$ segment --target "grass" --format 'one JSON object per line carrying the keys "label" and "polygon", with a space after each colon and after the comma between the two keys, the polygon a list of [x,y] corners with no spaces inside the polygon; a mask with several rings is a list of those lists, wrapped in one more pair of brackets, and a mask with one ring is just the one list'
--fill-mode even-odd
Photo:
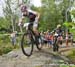
{"label": "grass", "polygon": [[74,49],[70,50],[70,51],[67,55],[68,58],[74,63],[75,63],[75,49]]}
{"label": "grass", "polygon": [[5,54],[13,50],[13,46],[9,44],[7,44],[0,42],[0,55]]}
{"label": "grass", "polygon": [[19,49],[20,47],[20,46],[16,44],[14,47],[11,43],[4,43],[0,42],[0,55],[6,54],[14,49]]}
{"label": "grass", "polygon": [[[0,55],[6,54],[14,49],[19,49],[20,48],[21,38],[22,38],[21,34],[17,35],[16,42],[15,46],[12,45],[10,36],[8,35],[10,34],[6,35],[7,34],[4,35],[0,34]],[[25,47],[27,47],[26,45]]]}
{"label": "grass", "polygon": [[21,47],[17,44],[19,44],[18,41],[20,41],[21,38],[19,36],[17,42],[17,43],[14,47],[12,44],[9,36],[5,35],[7,36],[0,36],[0,55],[6,54],[14,49],[19,49]]}

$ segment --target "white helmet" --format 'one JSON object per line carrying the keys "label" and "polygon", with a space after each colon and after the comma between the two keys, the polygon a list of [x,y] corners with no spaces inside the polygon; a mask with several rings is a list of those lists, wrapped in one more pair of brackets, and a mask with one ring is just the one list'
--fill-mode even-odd
{"label": "white helmet", "polygon": [[57,28],[61,27],[60,23],[59,25],[58,23]]}

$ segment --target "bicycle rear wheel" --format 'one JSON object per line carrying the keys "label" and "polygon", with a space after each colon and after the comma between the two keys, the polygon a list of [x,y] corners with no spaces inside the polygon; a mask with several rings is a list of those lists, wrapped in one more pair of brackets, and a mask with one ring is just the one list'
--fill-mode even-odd
{"label": "bicycle rear wheel", "polygon": [[41,35],[38,39],[37,43],[38,42],[37,44],[36,42],[36,46],[38,50],[41,50],[43,45],[43,41],[41,37]]}
{"label": "bicycle rear wheel", "polygon": [[22,37],[21,43],[21,47],[23,54],[27,56],[31,56],[33,51],[33,42],[31,38],[31,34],[27,33],[24,33]]}
{"label": "bicycle rear wheel", "polygon": [[54,52],[59,50],[58,41],[57,42],[57,37],[55,37],[53,46],[53,50]]}

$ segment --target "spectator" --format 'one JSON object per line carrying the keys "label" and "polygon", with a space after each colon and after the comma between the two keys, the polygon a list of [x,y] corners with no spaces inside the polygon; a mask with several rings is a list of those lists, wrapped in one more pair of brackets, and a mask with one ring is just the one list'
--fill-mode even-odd
{"label": "spectator", "polygon": [[66,32],[66,47],[68,47],[68,44],[69,36],[68,32]]}
{"label": "spectator", "polygon": [[45,46],[46,48],[47,40],[47,33],[45,31],[43,34],[43,37],[42,38]]}
{"label": "spectator", "polygon": [[15,31],[10,34],[12,45],[15,46],[16,42],[16,33],[18,32]]}
{"label": "spectator", "polygon": [[70,41],[71,45],[73,45],[73,37],[72,33],[69,33],[69,31],[66,35],[66,43],[67,47]]}
{"label": "spectator", "polygon": [[69,37],[68,37],[71,44],[72,46],[73,44],[73,37],[72,33],[68,33]]}
{"label": "spectator", "polygon": [[53,35],[54,34],[49,34],[48,37],[48,45],[51,49],[53,42],[53,38],[54,40]]}

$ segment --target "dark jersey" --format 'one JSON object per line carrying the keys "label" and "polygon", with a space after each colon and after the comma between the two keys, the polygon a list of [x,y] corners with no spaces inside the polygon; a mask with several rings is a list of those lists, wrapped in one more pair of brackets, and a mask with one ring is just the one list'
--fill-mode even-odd
{"label": "dark jersey", "polygon": [[23,16],[25,16],[29,18],[29,22],[34,22],[36,17],[37,16],[33,13],[31,12],[30,11],[28,15],[24,15],[23,13]]}
{"label": "dark jersey", "polygon": [[36,15],[30,12],[29,13],[29,17],[28,15],[30,22],[34,22],[36,17]]}
{"label": "dark jersey", "polygon": [[60,37],[63,33],[63,31],[60,27],[59,29],[55,29],[54,32],[56,32]]}

